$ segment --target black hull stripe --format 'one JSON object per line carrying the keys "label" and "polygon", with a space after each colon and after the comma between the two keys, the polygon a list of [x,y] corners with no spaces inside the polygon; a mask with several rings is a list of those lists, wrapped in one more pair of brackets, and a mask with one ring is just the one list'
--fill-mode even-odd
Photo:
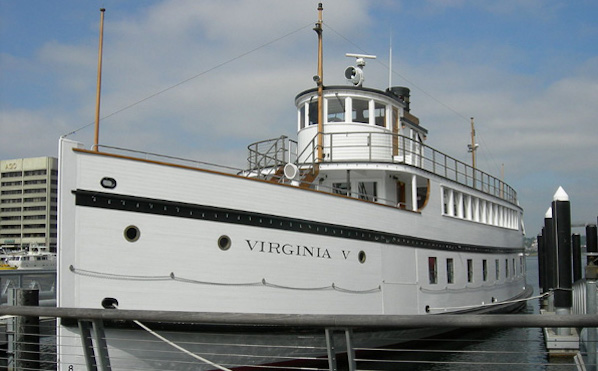
{"label": "black hull stripe", "polygon": [[82,206],[167,216],[202,220],[289,231],[333,237],[428,249],[478,253],[520,253],[525,250],[502,247],[495,247],[461,244],[426,239],[359,228],[266,214],[211,206],[186,203],[124,195],[82,190],[73,191],[76,197],[76,206]]}

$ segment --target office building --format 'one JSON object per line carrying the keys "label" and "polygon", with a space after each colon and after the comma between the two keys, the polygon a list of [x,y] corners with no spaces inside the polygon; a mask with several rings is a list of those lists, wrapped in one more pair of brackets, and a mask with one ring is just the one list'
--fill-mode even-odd
{"label": "office building", "polygon": [[58,175],[57,159],[52,157],[38,157],[7,160],[0,161],[0,245],[15,247],[28,247],[33,244],[48,246],[51,251],[56,251],[57,229],[57,187]]}

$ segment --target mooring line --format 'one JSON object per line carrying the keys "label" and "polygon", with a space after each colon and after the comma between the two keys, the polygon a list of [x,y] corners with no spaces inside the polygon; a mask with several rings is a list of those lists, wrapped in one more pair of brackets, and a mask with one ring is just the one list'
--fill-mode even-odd
{"label": "mooring line", "polygon": [[206,359],[191,352],[184,348],[165,338],[152,330],[137,320],[132,321],[151,334],[169,345],[198,360],[216,368],[221,370],[228,371],[233,371],[230,369],[226,368]]}

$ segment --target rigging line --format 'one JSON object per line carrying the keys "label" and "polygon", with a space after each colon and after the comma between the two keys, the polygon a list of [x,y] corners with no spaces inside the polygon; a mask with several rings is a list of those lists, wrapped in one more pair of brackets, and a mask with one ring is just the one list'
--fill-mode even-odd
{"label": "rigging line", "polygon": [[184,348],[169,340],[155,332],[137,320],[133,320],[137,325],[152,335],[161,340],[167,344],[198,360],[211,366],[221,370],[228,371],[233,371],[208,360],[207,359],[195,354]]}
{"label": "rigging line", "polygon": [[[310,23],[297,29],[261,45],[232,58],[218,64],[193,76],[186,79],[148,96],[138,101],[128,105],[101,118],[101,120],[104,120],[119,113],[135,106],[168,91],[199,77],[235,61],[286,38],[307,28],[312,26],[312,21]],[[71,135],[94,124],[96,122],[92,122],[62,136],[63,138]]]}

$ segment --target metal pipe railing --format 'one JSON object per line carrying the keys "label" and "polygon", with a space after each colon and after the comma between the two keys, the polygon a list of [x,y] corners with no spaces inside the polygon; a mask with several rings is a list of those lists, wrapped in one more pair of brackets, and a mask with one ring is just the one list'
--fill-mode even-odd
{"label": "metal pipe railing", "polygon": [[598,315],[582,315],[550,316],[537,314],[487,315],[447,315],[443,314],[433,315],[332,315],[249,313],[229,313],[139,310],[76,308],[59,308],[12,306],[0,306],[0,315],[50,317],[74,319],[129,321],[137,320],[151,322],[227,325],[262,325],[286,327],[329,328],[383,328],[387,329],[414,328],[486,328],[545,327],[576,327],[591,328],[598,327]]}

